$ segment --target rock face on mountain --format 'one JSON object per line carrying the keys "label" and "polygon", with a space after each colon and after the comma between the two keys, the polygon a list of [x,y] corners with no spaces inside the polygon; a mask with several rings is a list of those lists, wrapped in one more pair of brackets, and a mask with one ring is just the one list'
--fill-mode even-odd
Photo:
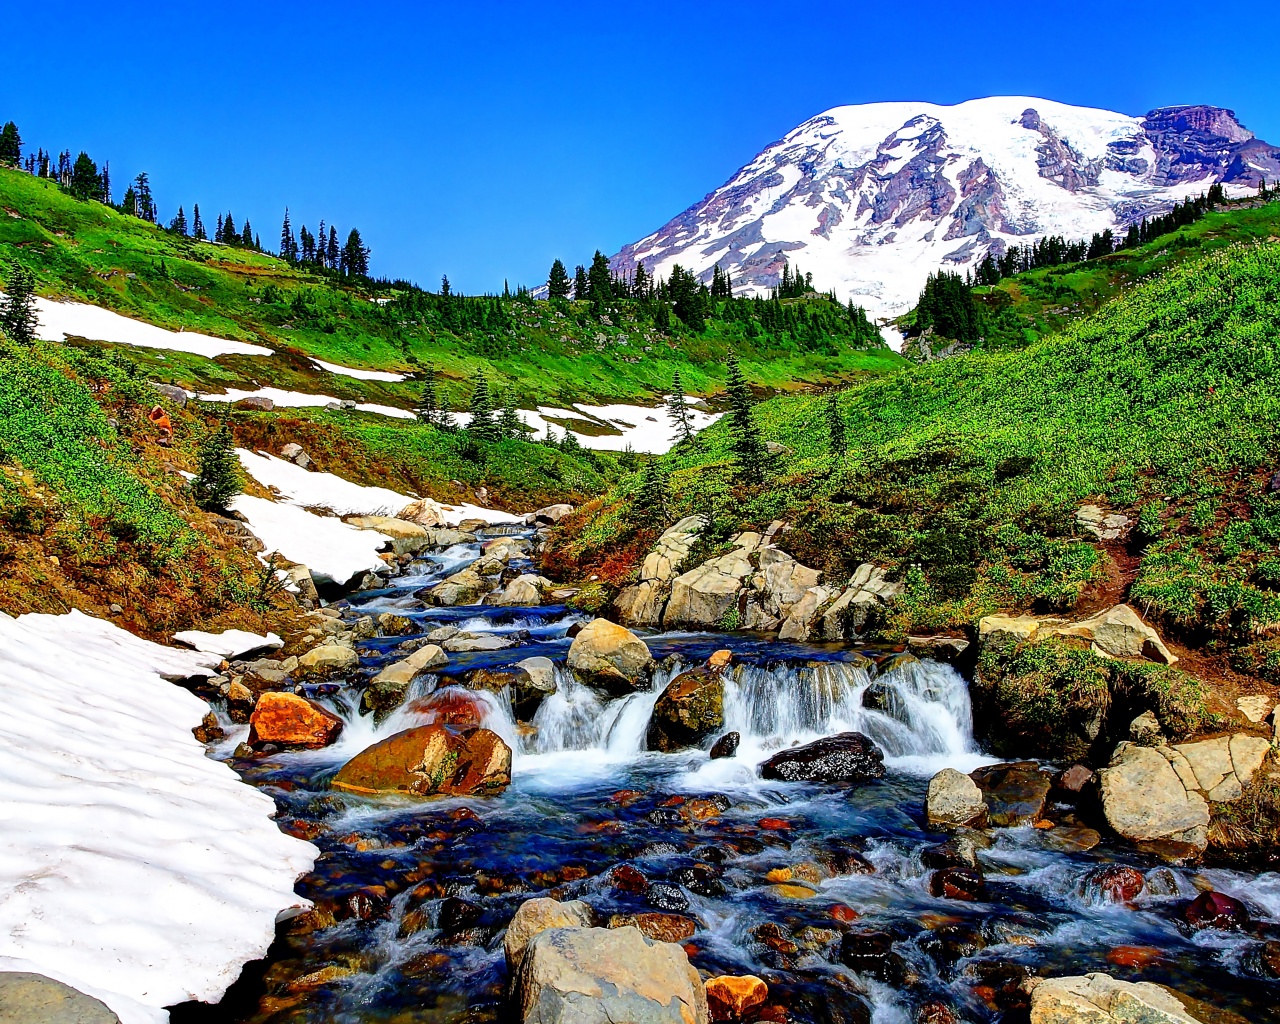
{"label": "rock face on mountain", "polygon": [[898,313],[913,303],[928,273],[942,266],[963,272],[986,255],[1051,233],[1077,238],[1125,226],[1219,182],[1251,188],[1280,176],[1280,150],[1253,137],[1230,110],[1206,106],[1166,107],[1139,117],[1025,97],[991,97],[950,106],[899,102],[838,107],[812,118],[763,151],[722,186],[647,237],[622,249],[611,261],[616,272],[631,273],[638,262],[666,277],[676,262],[708,281],[716,263],[730,273],[740,294],[776,286],[786,260],[813,274],[815,282],[878,313]]}

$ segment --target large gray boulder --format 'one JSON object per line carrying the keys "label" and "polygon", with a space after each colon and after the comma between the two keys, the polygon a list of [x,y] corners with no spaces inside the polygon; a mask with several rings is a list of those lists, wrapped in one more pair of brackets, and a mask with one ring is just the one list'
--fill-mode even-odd
{"label": "large gray boulder", "polygon": [[595,923],[593,910],[587,903],[578,900],[562,902],[546,897],[527,900],[519,906],[508,927],[504,939],[504,951],[509,972],[513,978],[519,970],[526,948],[531,940],[542,932],[552,928],[592,927]]}
{"label": "large gray boulder", "polygon": [[119,1018],[104,1003],[63,983],[38,974],[25,972],[0,972],[0,1024],[120,1024]]}
{"label": "large gray boulder", "polygon": [[628,629],[608,620],[597,618],[583,628],[573,640],[567,656],[567,666],[587,683],[617,694],[626,694],[639,689],[647,679],[654,661],[647,645]]}
{"label": "large gray boulder", "polygon": [[419,523],[386,516],[370,515],[366,516],[347,516],[344,521],[357,529],[374,531],[390,539],[392,550],[397,554],[416,554],[431,547],[432,543],[431,531]]}
{"label": "large gray boulder", "polygon": [[652,941],[634,926],[615,928],[553,928],[539,932],[525,947],[516,981],[514,999],[517,1019],[526,1024],[709,1024],[709,1011],[702,981],[680,944]]}
{"label": "large gray boulder", "polygon": [[638,582],[623,589],[615,599],[614,608],[620,620],[627,625],[655,626],[660,623],[670,589],[670,583],[702,529],[703,521],[700,516],[689,516],[682,519],[664,532],[641,566]]}
{"label": "large gray boulder", "polygon": [[1163,749],[1123,742],[1116,747],[1109,766],[1098,773],[1104,815],[1112,829],[1120,835],[1133,841],[1173,840],[1203,850],[1207,843],[1206,829],[1209,823],[1209,809],[1204,797],[1197,791],[1188,789]]}
{"label": "large gray boulder", "polygon": [[821,628],[822,636],[830,641],[855,637],[863,631],[873,610],[891,603],[902,593],[903,583],[888,581],[886,570],[869,563],[863,563],[851,577],[845,590],[823,611]]}
{"label": "large gray boulder", "polygon": [[778,630],[789,616],[793,607],[813,588],[817,587],[820,572],[803,565],[787,553],[776,547],[766,546],[759,549],[758,560],[759,570],[748,580],[749,596],[742,624],[744,628],[766,631]]}
{"label": "large gray boulder", "polygon": [[681,626],[711,627],[720,623],[732,609],[736,608],[745,581],[755,570],[750,557],[761,545],[763,539],[759,533],[747,532],[732,538],[732,550],[672,579],[670,597],[663,615],[663,624],[668,627]]}
{"label": "large gray boulder", "polygon": [[551,581],[536,574],[525,574],[511,581],[502,592],[492,599],[492,603],[499,606],[518,607],[536,607],[541,605],[543,589],[552,587]]}
{"label": "large gray boulder", "polygon": [[454,574],[424,593],[419,591],[419,596],[424,596],[434,604],[441,606],[462,606],[479,604],[484,596],[490,591],[490,583],[472,568],[468,567]]}
{"label": "large gray boulder", "polygon": [[1045,979],[1037,984],[1031,995],[1030,1024],[1200,1024],[1169,989],[1147,982],[1132,983],[1112,978],[1106,974],[1095,973],[1081,976]]}
{"label": "large gray boulder", "polygon": [[981,827],[986,821],[987,809],[982,790],[970,777],[953,768],[945,768],[930,779],[926,799],[926,816],[930,825],[945,828],[951,828],[967,826]]}

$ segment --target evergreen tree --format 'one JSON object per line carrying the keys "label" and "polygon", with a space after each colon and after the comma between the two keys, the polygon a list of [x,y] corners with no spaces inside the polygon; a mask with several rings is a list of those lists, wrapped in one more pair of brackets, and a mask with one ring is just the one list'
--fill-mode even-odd
{"label": "evergreen tree", "polygon": [[673,374],[672,391],[667,402],[667,412],[673,423],[676,433],[676,443],[682,443],[692,441],[694,436],[691,420],[686,403],[680,376],[678,370]]}
{"label": "evergreen tree", "polygon": [[281,230],[279,253],[280,258],[289,263],[297,262],[298,248],[294,235],[290,220],[288,208],[286,208]]}
{"label": "evergreen tree", "polygon": [[326,258],[328,265],[332,268],[338,267],[341,258],[341,254],[336,227],[330,225],[327,246]]}
{"label": "evergreen tree", "polygon": [[673,310],[678,318],[693,332],[700,333],[705,329],[708,303],[707,293],[699,285],[696,278],[677,264],[673,266],[667,288],[673,303]]}
{"label": "evergreen tree", "polygon": [[207,240],[207,234],[201,218],[198,204],[193,204],[192,238],[199,241]]}
{"label": "evergreen tree", "polygon": [[827,424],[830,450],[832,454],[839,458],[844,456],[848,450],[845,420],[839,405],[839,392],[832,390],[827,397],[825,412]]}
{"label": "evergreen tree", "polygon": [[560,443],[560,449],[567,454],[577,456],[582,454],[583,450],[583,446],[575,433],[571,430],[566,428]]}
{"label": "evergreen tree", "polygon": [[415,413],[420,421],[435,426],[439,424],[440,404],[435,367],[428,366],[423,375],[423,382],[418,401],[415,406]]}
{"label": "evergreen tree", "polygon": [[733,437],[732,446],[738,463],[739,475],[744,482],[751,484],[762,483],[768,464],[768,453],[753,415],[754,398],[742,373],[736,356],[730,354],[728,361],[728,372],[727,388],[730,407],[729,414]]}
{"label": "evergreen tree", "polygon": [[555,259],[551,267],[548,280],[548,294],[551,299],[567,299],[570,293],[570,281],[565,267],[561,260]]}
{"label": "evergreen tree", "polygon": [[583,301],[590,298],[590,288],[588,276],[585,268],[581,265],[577,265],[575,272],[574,293],[574,301]]}
{"label": "evergreen tree", "polygon": [[602,307],[612,299],[612,276],[607,258],[597,249],[593,257],[590,269],[587,274],[591,301],[598,307]]}
{"label": "evergreen tree", "polygon": [[157,213],[155,203],[151,192],[147,173],[142,172],[134,179],[134,189],[136,194],[137,216],[152,223],[156,221]]}
{"label": "evergreen tree", "polygon": [[344,274],[357,277],[368,277],[368,258],[371,251],[364,245],[358,230],[353,228],[349,233],[341,255],[341,269]]}
{"label": "evergreen tree", "polygon": [[0,164],[7,166],[17,166],[21,158],[22,141],[16,123],[8,120],[0,131]]}
{"label": "evergreen tree", "polygon": [[249,220],[246,218],[241,232],[240,241],[244,247],[252,249],[254,245],[253,235]]}
{"label": "evergreen tree", "polygon": [[635,297],[643,299],[648,298],[651,286],[651,280],[644,267],[642,262],[637,262],[634,273],[632,286],[632,290]]}
{"label": "evergreen tree", "polygon": [[238,459],[234,450],[231,432],[224,421],[216,430],[208,432],[200,444],[198,451],[199,471],[191,484],[192,493],[198,505],[206,511],[221,513],[229,512],[229,502],[242,491]]}
{"label": "evergreen tree", "polygon": [[337,270],[336,264],[328,264],[327,259],[327,247],[326,242],[327,238],[326,225],[325,221],[321,219],[316,236],[317,243],[316,262],[320,267],[331,266]]}
{"label": "evergreen tree", "polygon": [[240,239],[234,220],[232,213],[229,211],[222,223],[222,234],[219,240],[225,244],[234,245],[239,243]]}
{"label": "evergreen tree", "polygon": [[492,395],[486,377],[478,372],[474,379],[470,406],[471,418],[468,430],[478,441],[495,441],[500,439],[498,426],[494,419]]}
{"label": "evergreen tree", "polygon": [[0,301],[0,328],[10,340],[23,344],[30,344],[35,341],[39,323],[35,308],[33,275],[23,266],[15,263],[8,274],[6,295]]}
{"label": "evergreen tree", "polygon": [[636,525],[661,530],[668,520],[670,499],[667,478],[658,456],[653,456],[645,462],[638,487],[632,504],[631,515],[632,520]]}
{"label": "evergreen tree", "polygon": [[185,237],[188,233],[188,227],[185,215],[184,208],[180,206],[177,214],[170,223],[169,228],[170,232],[177,235]]}
{"label": "evergreen tree", "polygon": [[304,224],[300,229],[300,235],[301,245],[299,261],[304,264],[314,264],[315,260],[315,238]]}
{"label": "evergreen tree", "polygon": [[125,214],[136,217],[138,215],[137,198],[132,182],[127,188],[122,198],[120,209]]}
{"label": "evergreen tree", "polygon": [[103,203],[107,205],[111,205],[111,189],[109,165],[109,161],[104,161],[100,177],[100,198]]}
{"label": "evergreen tree", "polygon": [[519,416],[516,406],[513,392],[509,388],[505,393],[502,411],[497,424],[499,432],[503,438],[518,439],[524,439],[523,422]]}
{"label": "evergreen tree", "polygon": [[70,193],[76,198],[82,200],[96,200],[101,198],[101,181],[96,164],[83,150],[76,159],[71,171],[68,186]]}

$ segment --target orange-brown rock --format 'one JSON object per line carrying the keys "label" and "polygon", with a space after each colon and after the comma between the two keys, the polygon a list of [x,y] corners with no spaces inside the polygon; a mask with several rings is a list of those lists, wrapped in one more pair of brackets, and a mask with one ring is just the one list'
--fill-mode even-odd
{"label": "orange-brown rock", "polygon": [[392,736],[360,752],[338,772],[331,784],[336,789],[366,795],[395,794],[410,796],[488,794],[499,792],[511,783],[511,749],[498,735],[487,729],[464,728],[435,724],[410,729]]}
{"label": "orange-brown rock", "polygon": [[410,703],[409,710],[423,717],[423,725],[440,724],[466,728],[478,727],[481,723],[487,707],[471,692],[455,687],[446,687]]}
{"label": "orange-brown rock", "polygon": [[634,914],[615,914],[610,917],[608,924],[610,928],[633,926],[639,928],[642,933],[651,939],[664,942],[681,943],[693,936],[696,930],[696,922],[690,918],[679,914],[652,912]]}
{"label": "orange-brown rock", "polygon": [[706,980],[705,988],[711,1021],[728,1021],[741,1019],[749,1010],[766,1002],[768,997],[768,986],[763,980],[755,976],[719,976]]}
{"label": "orange-brown rock", "polygon": [[707,667],[718,672],[728,666],[732,660],[732,652],[727,649],[721,649],[713,653],[709,658],[707,662]]}
{"label": "orange-brown rock", "polygon": [[342,720],[324,708],[296,694],[281,692],[266,692],[259,698],[250,718],[249,741],[251,745],[270,743],[282,746],[314,749],[326,746],[336,739],[342,728]]}

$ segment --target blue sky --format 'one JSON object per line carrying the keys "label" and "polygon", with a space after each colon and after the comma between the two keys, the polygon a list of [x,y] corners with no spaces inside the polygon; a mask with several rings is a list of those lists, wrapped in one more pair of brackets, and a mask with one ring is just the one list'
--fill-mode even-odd
{"label": "blue sky", "polygon": [[27,144],[109,158],[118,197],[128,175],[149,172],[165,217],[198,201],[207,221],[228,208],[274,245],[286,204],[297,222],[359,226],[373,252],[373,271],[435,287],[442,272],[468,293],[541,282],[557,255],[571,265],[641,237],[720,184],[760,149],[805,119],[838,104],[904,99],[949,103],[991,94],[1024,94],[1135,113],[1160,105],[1201,102],[1231,107],[1259,137],[1280,143],[1280,68],[1272,39],[1244,6],[1221,27],[1203,2],[1016,4],[774,2],[623,3],[348,3],[88,4],[9,4],[1,43],[0,120],[16,119]]}

